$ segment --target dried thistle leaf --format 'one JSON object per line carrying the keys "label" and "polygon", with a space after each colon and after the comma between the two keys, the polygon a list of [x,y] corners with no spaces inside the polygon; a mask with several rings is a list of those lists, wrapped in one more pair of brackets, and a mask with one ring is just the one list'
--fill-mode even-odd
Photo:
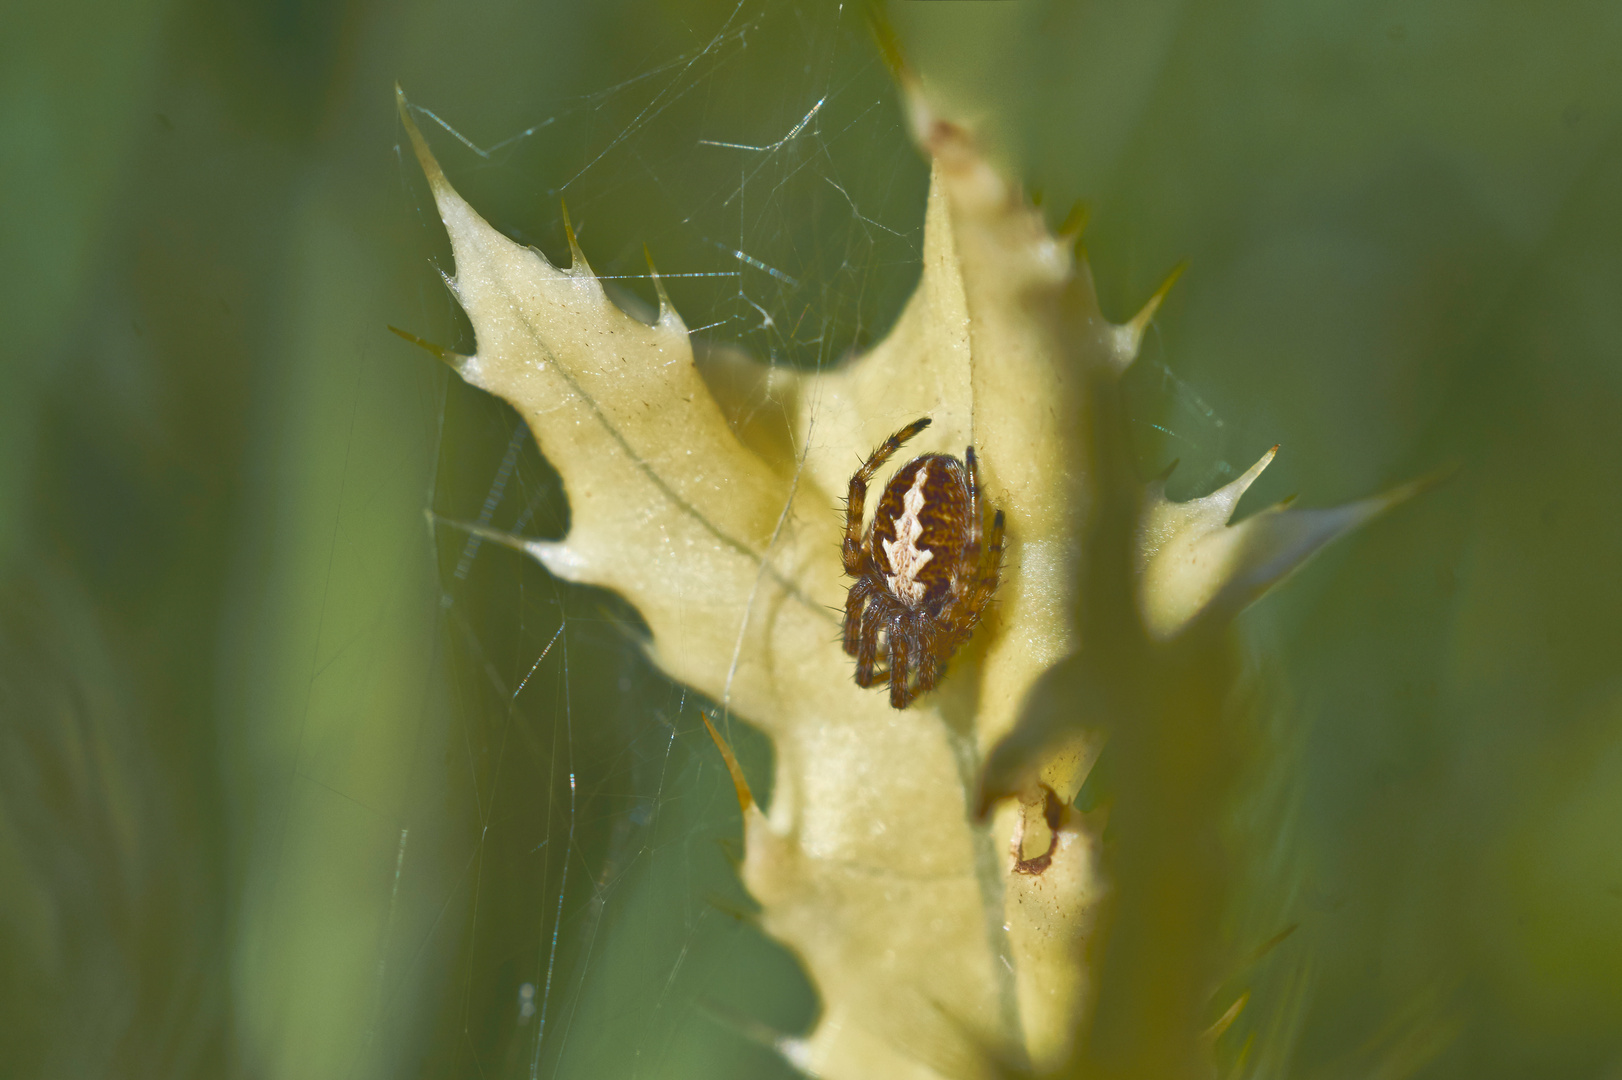
{"label": "dried thistle leaf", "polygon": [[[665,299],[651,327],[610,302],[569,233],[574,262],[566,271],[491,229],[449,186],[400,97],[401,114],[451,239],[457,272],[450,284],[476,330],[477,354],[449,359],[462,378],[511,402],[563,478],[573,525],[561,542],[513,540],[562,578],[612,589],[636,605],[652,631],[648,651],[662,669],[770,734],[777,751],[772,806],[760,809],[735,771],[747,840],[742,879],[761,906],[764,929],[800,954],[821,995],[823,1012],[809,1037],[780,1039],[779,1050],[807,1073],[834,1078],[968,1078],[1056,1070],[1072,1058],[1092,1003],[1088,945],[1103,894],[1096,834],[1070,804],[1097,751],[1084,714],[1025,746],[1025,780],[982,821],[980,763],[1009,736],[1037,679],[1084,647],[1078,613],[1094,476],[1092,388],[1128,365],[1169,281],[1126,326],[1111,325],[1100,313],[1088,268],[981,154],[965,130],[935,116],[903,70],[915,135],[933,160],[921,282],[890,334],[867,354],[833,371],[809,374],[770,369],[724,349],[696,361],[681,321]],[[907,453],[979,451],[987,503],[1008,512],[1007,567],[996,604],[937,690],[898,712],[881,692],[859,689],[837,640],[846,584],[838,557],[842,520],[836,512],[856,461],[898,428],[922,415],[935,421]],[[1159,547],[1143,559],[1145,588],[1191,595],[1210,581],[1161,560],[1200,542],[1214,509],[1156,510]],[[1251,589],[1276,562],[1304,549],[1295,532],[1250,530],[1271,560],[1217,586]],[[767,385],[788,413],[787,439],[771,424],[733,422]],[[1190,601],[1155,597],[1145,610],[1181,612]]]}
{"label": "dried thistle leaf", "polygon": [[1272,461],[1279,448],[1274,446],[1240,477],[1204,497],[1182,502],[1172,502],[1164,496],[1165,477],[1153,482],[1146,493],[1139,535],[1140,613],[1152,636],[1169,640],[1201,615],[1227,616],[1237,613],[1304,563],[1322,547],[1417,493],[1430,479],[1404,485],[1382,495],[1328,509],[1308,510],[1288,509],[1288,501],[1269,508],[1236,525],[1229,524],[1241,497]]}

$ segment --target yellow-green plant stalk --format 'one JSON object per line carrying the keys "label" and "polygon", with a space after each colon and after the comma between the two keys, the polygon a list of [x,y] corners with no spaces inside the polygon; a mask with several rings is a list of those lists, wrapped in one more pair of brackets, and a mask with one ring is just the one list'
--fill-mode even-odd
{"label": "yellow-green plant stalk", "polygon": [[[1066,1072],[1161,1077],[1197,1073],[1210,1041],[1201,1037],[1221,874],[1212,813],[1227,775],[1220,713],[1233,670],[1220,624],[1330,539],[1376,512],[1395,496],[1316,513],[1276,508],[1229,527],[1237,499],[1271,458],[1207,498],[1179,505],[1135,484],[1120,446],[1114,382],[1133,359],[1165,288],[1124,326],[1104,319],[1074,235],[1054,234],[963,127],[936,115],[905,70],[901,80],[916,140],[932,161],[920,284],[887,338],[831,372],[807,373],[760,365],[727,351],[697,363],[685,326],[663,293],[651,326],[614,306],[569,232],[573,263],[564,270],[491,228],[450,186],[401,100],[401,114],[452,242],[455,292],[477,335],[474,355],[444,355],[461,377],[517,407],[564,482],[573,525],[561,541],[508,538],[563,579],[610,588],[634,604],[651,630],[646,651],[662,670],[768,734],[776,747],[771,806],[761,807],[718,736],[738,786],[747,845],[740,870],[766,931],[800,956],[821,997],[821,1013],[809,1035],[779,1039],[778,1050],[808,1074],[831,1078],[969,1078]],[[937,690],[898,711],[881,691],[857,688],[840,642],[842,501],[855,465],[890,433],[924,415],[934,420],[906,452],[978,453],[987,504],[1007,513],[1007,551],[998,599]],[[1122,749],[1119,856],[1102,857],[1101,820],[1071,806],[1107,732]],[[745,414],[767,391],[781,414]]]}

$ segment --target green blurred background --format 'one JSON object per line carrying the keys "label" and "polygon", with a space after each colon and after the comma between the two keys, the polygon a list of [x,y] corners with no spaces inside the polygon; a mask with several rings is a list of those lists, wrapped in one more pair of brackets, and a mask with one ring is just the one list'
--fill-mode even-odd
{"label": "green blurred background", "polygon": [[[0,18],[0,1073],[22,1077],[707,1077],[788,1075],[762,1041],[811,1023],[816,998],[792,960],[758,935],[728,862],[737,852],[736,802],[700,726],[697,701],[653,672],[634,646],[636,613],[430,519],[480,519],[527,535],[560,536],[568,508],[512,412],[464,386],[386,327],[467,349],[471,335],[438,279],[449,254],[393,110],[398,79],[463,195],[507,233],[562,257],[561,196],[595,267],[634,305],[649,300],[644,241],[696,336],[799,365],[827,364],[883,332],[916,278],[925,176],[859,11],[832,3],[132,0],[7,6]],[[1106,313],[1129,315],[1180,257],[1192,260],[1128,386],[1144,473],[1181,459],[1172,494],[1199,494],[1280,441],[1285,449],[1246,506],[1294,493],[1325,506],[1457,461],[1453,482],[1330,551],[1242,619],[1261,754],[1230,813],[1238,878],[1227,929],[1236,956],[1294,927],[1294,933],[1228,978],[1254,995],[1225,1053],[1265,1076],[1622,1077],[1622,483],[1622,7],[1613,3],[913,2],[890,5],[903,43],[946,109],[975,123],[1058,218],[1079,197],[1093,212],[1087,240]],[[751,776],[766,777],[770,748],[734,724]]]}

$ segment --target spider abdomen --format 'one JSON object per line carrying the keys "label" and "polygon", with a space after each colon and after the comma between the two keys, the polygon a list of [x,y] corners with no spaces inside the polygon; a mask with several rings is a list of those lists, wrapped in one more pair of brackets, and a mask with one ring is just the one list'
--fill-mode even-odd
{"label": "spider abdomen", "polygon": [[870,549],[877,568],[894,597],[913,609],[937,612],[954,594],[954,579],[961,573],[963,557],[975,530],[970,526],[971,502],[964,464],[951,455],[929,454],[916,457],[898,469],[885,488],[877,506],[871,532]]}

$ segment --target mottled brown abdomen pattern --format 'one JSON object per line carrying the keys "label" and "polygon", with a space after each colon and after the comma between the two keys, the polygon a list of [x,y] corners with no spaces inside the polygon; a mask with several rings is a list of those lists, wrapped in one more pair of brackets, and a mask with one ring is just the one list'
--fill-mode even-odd
{"label": "mottled brown abdomen pattern", "polygon": [[878,569],[888,580],[892,593],[910,606],[936,612],[951,595],[952,579],[969,534],[970,501],[963,463],[948,455],[930,454],[913,459],[899,469],[886,486],[875,513],[870,549]]}

